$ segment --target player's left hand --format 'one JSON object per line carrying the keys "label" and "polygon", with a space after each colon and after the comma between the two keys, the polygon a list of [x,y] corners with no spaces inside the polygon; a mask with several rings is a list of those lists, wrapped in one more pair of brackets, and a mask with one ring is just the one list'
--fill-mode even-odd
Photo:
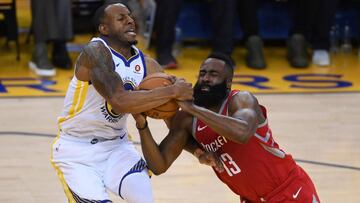
{"label": "player's left hand", "polygon": [[218,156],[214,152],[210,152],[204,151],[200,149],[196,149],[194,153],[194,154],[198,159],[201,164],[204,164],[209,166],[214,167],[215,170],[221,173],[222,172],[224,171],[224,167],[221,161]]}

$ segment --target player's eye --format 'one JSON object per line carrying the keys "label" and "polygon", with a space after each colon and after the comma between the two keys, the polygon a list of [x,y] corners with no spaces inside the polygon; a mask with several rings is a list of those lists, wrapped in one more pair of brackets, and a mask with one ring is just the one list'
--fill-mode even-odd
{"label": "player's eye", "polygon": [[121,15],[117,17],[117,20],[120,21],[124,20],[124,15]]}

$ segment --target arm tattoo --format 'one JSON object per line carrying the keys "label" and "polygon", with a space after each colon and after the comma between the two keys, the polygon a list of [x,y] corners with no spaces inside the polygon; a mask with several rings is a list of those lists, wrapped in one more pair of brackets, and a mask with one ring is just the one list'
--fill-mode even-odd
{"label": "arm tattoo", "polygon": [[114,65],[111,54],[107,48],[100,42],[91,42],[85,47],[83,52],[86,66],[89,70],[90,75],[90,79],[96,90],[106,99],[110,99],[113,95],[119,88],[123,88],[122,80],[118,74],[114,71]]}

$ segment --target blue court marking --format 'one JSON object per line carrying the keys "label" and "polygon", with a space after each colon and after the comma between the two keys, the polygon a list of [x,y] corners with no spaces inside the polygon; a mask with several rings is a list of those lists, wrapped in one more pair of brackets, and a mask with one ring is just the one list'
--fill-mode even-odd
{"label": "blue court marking", "polygon": [[[315,165],[324,166],[342,169],[346,169],[358,171],[360,172],[360,167],[346,165],[333,163],[330,163],[315,161],[300,159],[294,159],[296,162],[310,164]],[[48,137],[56,137],[56,135],[55,134],[39,133],[26,132],[14,131],[0,131],[0,136],[3,135],[7,136],[6,135],[25,136],[29,136]],[[134,141],[133,142],[134,144],[139,145],[142,143]]]}

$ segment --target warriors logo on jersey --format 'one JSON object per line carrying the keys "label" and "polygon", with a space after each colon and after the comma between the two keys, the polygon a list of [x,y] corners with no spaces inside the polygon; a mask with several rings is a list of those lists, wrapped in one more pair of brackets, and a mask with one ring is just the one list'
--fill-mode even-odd
{"label": "warriors logo on jersey", "polygon": [[[116,113],[110,104],[106,101],[105,102],[104,106],[101,107],[101,111],[103,114],[106,120],[112,123],[115,123],[119,121],[125,114],[120,114]],[[131,91],[135,89],[135,87],[134,83],[129,80],[123,82],[124,89],[128,91]]]}
{"label": "warriors logo on jersey", "polygon": [[134,90],[136,86],[135,86],[134,82],[131,81],[134,79],[130,80],[131,79],[127,77],[127,78],[124,79],[123,83],[124,89],[130,91]]}
{"label": "warriors logo on jersey", "polygon": [[111,123],[115,123],[119,121],[124,114],[117,114],[113,109],[111,105],[106,101],[105,102],[104,106],[101,107],[101,111],[107,121]]}

